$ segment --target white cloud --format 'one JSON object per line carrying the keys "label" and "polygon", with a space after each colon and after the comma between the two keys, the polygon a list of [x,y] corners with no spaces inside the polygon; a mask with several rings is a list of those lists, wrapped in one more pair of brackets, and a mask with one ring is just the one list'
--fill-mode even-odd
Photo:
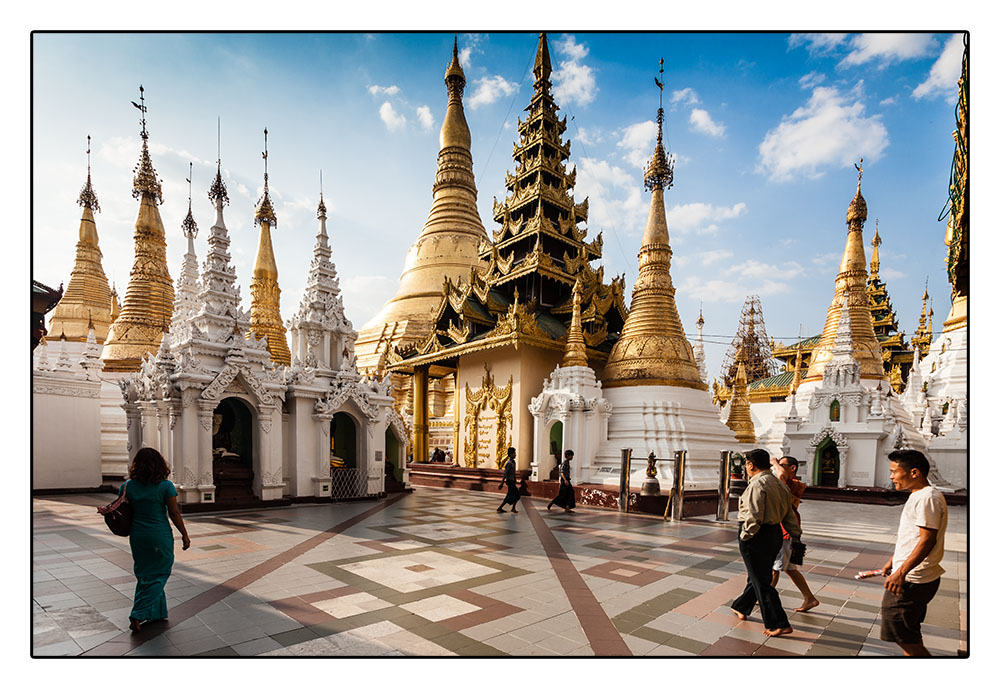
{"label": "white cloud", "polygon": [[925,81],[916,87],[912,93],[912,97],[919,99],[927,97],[955,97],[957,93],[957,81],[961,73],[961,65],[964,49],[963,34],[953,34],[946,44],[942,53],[932,67]]}
{"label": "white cloud", "polygon": [[699,234],[711,234],[718,230],[717,223],[739,217],[747,211],[747,205],[743,202],[739,202],[729,207],[696,202],[671,207],[667,212],[668,222],[672,232],[680,234],[685,234],[693,232]]}
{"label": "white cloud", "polygon": [[780,266],[764,263],[751,259],[742,263],[731,266],[727,271],[731,274],[755,278],[763,278],[778,277],[787,279],[796,277],[804,272],[803,267],[794,261],[787,262]]}
{"label": "white cloud", "polygon": [[906,277],[906,273],[896,270],[892,268],[880,267],[879,273],[882,278],[889,280],[894,280],[901,279]]}
{"label": "white cloud", "polygon": [[645,121],[628,126],[623,131],[622,136],[617,144],[618,148],[623,150],[622,156],[627,161],[638,168],[643,169],[652,155],[657,135],[657,124],[652,121]]}
{"label": "white cloud", "polygon": [[629,235],[639,234],[643,228],[648,210],[648,199],[643,198],[641,180],[625,169],[602,160],[584,157],[577,160],[577,179],[574,194],[577,201],[589,197],[589,209],[588,226],[596,229],[611,228]]}
{"label": "white cloud", "polygon": [[861,155],[870,161],[876,161],[889,143],[888,133],[879,115],[865,117],[865,106],[861,99],[862,81],[855,88],[845,93],[834,87],[816,87],[806,104],[784,118],[778,126],[768,131],[759,147],[761,162],[757,170],[766,174],[774,181],[787,181],[799,173],[814,178],[822,176],[827,166],[848,167]]}
{"label": "white cloud", "polygon": [[406,125],[406,118],[401,114],[396,112],[392,105],[389,101],[385,101],[379,109],[379,113],[382,120],[390,131],[395,131],[400,129]]}
{"label": "white cloud", "polygon": [[460,48],[459,51],[459,61],[464,70],[467,70],[472,63],[472,58],[473,54],[484,54],[481,45],[484,37],[480,34],[462,34],[459,41]]}
{"label": "white cloud", "polygon": [[801,46],[805,46],[808,52],[812,55],[823,55],[831,52],[841,45],[848,34],[842,33],[805,33],[801,34],[792,34],[788,40],[789,50]]}
{"label": "white cloud", "polygon": [[896,97],[892,96],[884,99],[879,102],[879,106],[885,106],[892,105],[896,103]]}
{"label": "white cloud", "polygon": [[733,255],[732,251],[720,249],[700,252],[697,256],[703,266],[707,266],[722,260],[724,260],[732,257]]}
{"label": "white cloud", "polygon": [[592,145],[603,142],[604,140],[602,132],[598,129],[579,127],[576,134],[576,140],[585,145]]}
{"label": "white cloud", "polygon": [[836,265],[842,257],[842,253],[827,253],[825,254],[817,255],[811,259],[812,263],[821,267],[831,267]]}
{"label": "white cloud", "polygon": [[813,71],[799,78],[799,85],[805,89],[811,89],[823,82],[826,77],[824,74]]}
{"label": "white cloud", "polygon": [[713,303],[719,302],[742,303],[750,293],[762,296],[783,293],[789,289],[788,283],[778,280],[767,279],[761,280],[718,279],[706,280],[701,276],[687,276],[682,282],[677,291],[685,294],[689,299]]}
{"label": "white cloud", "polygon": [[397,85],[391,85],[387,87],[383,87],[378,85],[369,85],[368,88],[369,92],[374,96],[385,95],[390,96],[395,95],[400,91]]}
{"label": "white cloud", "polygon": [[924,33],[864,33],[852,37],[849,43],[851,50],[838,66],[843,67],[863,64],[877,59],[883,67],[893,62],[923,57],[933,50],[935,43],[932,34]]}
{"label": "white cloud", "polygon": [[691,112],[689,121],[695,130],[715,137],[723,136],[725,130],[725,126],[714,121],[706,110],[698,108],[694,108]]}
{"label": "white cloud", "polygon": [[508,81],[498,74],[492,77],[482,77],[476,81],[476,88],[467,101],[469,109],[475,109],[482,105],[487,105],[495,102],[502,97],[511,96],[519,90],[519,84]]}
{"label": "white cloud", "polygon": [[695,91],[689,87],[682,89],[673,91],[670,101],[671,104],[690,105],[701,103]]}
{"label": "white cloud", "polygon": [[580,62],[588,54],[589,50],[584,44],[577,44],[573,35],[566,35],[561,41],[557,41],[553,44],[557,51],[566,57],[553,72],[552,76],[553,88],[553,95],[560,104],[568,105],[574,103],[581,105],[585,105],[593,101],[598,90],[592,68]]}
{"label": "white cloud", "polygon": [[428,130],[432,129],[434,125],[434,118],[428,106],[424,105],[425,106],[417,106],[416,111],[417,117],[423,129]]}

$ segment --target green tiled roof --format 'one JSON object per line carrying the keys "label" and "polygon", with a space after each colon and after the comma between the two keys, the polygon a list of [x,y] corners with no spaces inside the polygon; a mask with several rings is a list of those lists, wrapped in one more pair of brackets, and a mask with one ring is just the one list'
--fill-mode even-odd
{"label": "green tiled roof", "polygon": [[790,386],[794,378],[794,371],[786,371],[777,375],[755,381],[748,385],[748,390],[754,390],[775,387],[785,387]]}

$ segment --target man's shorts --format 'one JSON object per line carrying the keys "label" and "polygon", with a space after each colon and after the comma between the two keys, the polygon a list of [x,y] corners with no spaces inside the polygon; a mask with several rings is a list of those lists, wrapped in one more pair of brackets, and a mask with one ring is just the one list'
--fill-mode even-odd
{"label": "man's shorts", "polygon": [[783,539],[782,546],[773,565],[773,571],[786,571],[798,570],[799,566],[790,562],[791,552],[791,539]]}
{"label": "man's shorts", "polygon": [[914,644],[923,642],[920,627],[925,617],[928,604],[938,590],[940,578],[931,582],[919,584],[904,581],[901,593],[897,595],[886,589],[884,593],[881,608],[881,629],[880,638],[884,641],[906,644]]}

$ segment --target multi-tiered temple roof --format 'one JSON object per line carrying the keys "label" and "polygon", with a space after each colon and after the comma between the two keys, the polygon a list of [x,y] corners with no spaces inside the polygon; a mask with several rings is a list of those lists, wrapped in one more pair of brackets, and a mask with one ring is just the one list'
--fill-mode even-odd
{"label": "multi-tiered temple roof", "polygon": [[546,37],[541,34],[534,64],[534,89],[525,121],[518,120],[519,141],[513,147],[514,170],[506,175],[507,194],[502,202],[494,200],[494,220],[501,226],[493,232],[493,241],[481,241],[478,255],[484,266],[470,269],[467,280],[445,278],[444,295],[435,314],[433,331],[417,345],[399,348],[392,361],[397,364],[405,357],[405,367],[463,353],[518,343],[560,351],[564,350],[572,317],[574,284],[580,283],[581,322],[588,360],[604,362],[625,321],[624,277],[604,283],[603,266],[595,270],[590,262],[601,257],[603,242],[601,235],[588,243],[586,229],[580,226],[587,218],[587,200],[577,203],[572,194],[577,174],[566,170],[571,144],[561,138],[567,128],[551,95],[551,66]]}

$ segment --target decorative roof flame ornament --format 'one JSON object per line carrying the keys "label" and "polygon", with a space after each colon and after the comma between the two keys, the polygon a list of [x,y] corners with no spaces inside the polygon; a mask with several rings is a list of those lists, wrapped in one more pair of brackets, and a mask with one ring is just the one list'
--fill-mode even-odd
{"label": "decorative roof flame ornament", "polygon": [[139,162],[134,170],[135,175],[132,194],[135,199],[141,199],[143,194],[148,194],[159,204],[163,203],[161,182],[158,178],[152,164],[148,149],[148,134],[145,116],[147,109],[144,102],[144,89],[140,84],[140,103],[131,102],[140,112],[140,117],[142,145]]}
{"label": "decorative roof flame ornament", "polygon": [[582,331],[581,318],[582,286],[581,280],[577,279],[573,289],[573,307],[571,324],[567,334],[567,343],[562,363],[562,367],[579,366],[587,367],[588,363],[586,353],[586,346]]}
{"label": "decorative roof flame ornament", "polygon": [[323,197],[322,170],[319,171],[320,181],[320,198],[319,203],[317,209],[317,219],[325,219],[327,216],[327,209],[324,202]]}
{"label": "decorative roof flame ornament", "polygon": [[[614,345],[604,370],[604,387],[622,387],[640,385],[655,385],[685,387],[700,390],[708,389],[698,370],[693,349],[686,336],[680,322],[670,270],[671,251],[663,195],[673,182],[672,160],[663,152],[662,140],[663,118],[662,99],[663,81],[653,78],[660,92],[657,142],[652,161],[647,168],[645,179],[646,189],[652,191],[649,214],[638,257],[639,271],[633,289],[631,305],[624,323],[621,336]],[[660,73],[662,78],[663,62],[661,58]]]}
{"label": "decorative roof flame ornament", "polygon": [[267,142],[268,131],[265,127],[264,132],[264,150],[261,155],[264,161],[264,181],[263,194],[258,203],[254,221],[255,225],[259,224],[264,221],[268,222],[272,227],[276,227],[277,223],[276,216],[269,195],[268,178],[268,170],[267,163],[268,159]]}
{"label": "decorative roof flame ornament", "polygon": [[875,334],[867,289],[867,263],[863,242],[863,229],[867,216],[867,205],[861,191],[861,181],[863,174],[863,158],[854,166],[858,172],[857,191],[848,208],[846,219],[848,230],[845,246],[835,284],[835,291],[829,307],[823,331],[814,349],[804,382],[822,380],[825,368],[834,356],[834,348],[842,307],[846,304],[849,311],[850,333],[854,358],[859,362],[861,369],[861,378],[880,380],[885,378],[881,346]]}
{"label": "decorative roof flame ornament", "polygon": [[100,208],[97,196],[92,186],[91,177],[91,138],[89,134],[87,137],[88,142],[87,155],[88,160],[87,169],[87,181],[78,198],[77,204],[92,211],[100,212]]}

